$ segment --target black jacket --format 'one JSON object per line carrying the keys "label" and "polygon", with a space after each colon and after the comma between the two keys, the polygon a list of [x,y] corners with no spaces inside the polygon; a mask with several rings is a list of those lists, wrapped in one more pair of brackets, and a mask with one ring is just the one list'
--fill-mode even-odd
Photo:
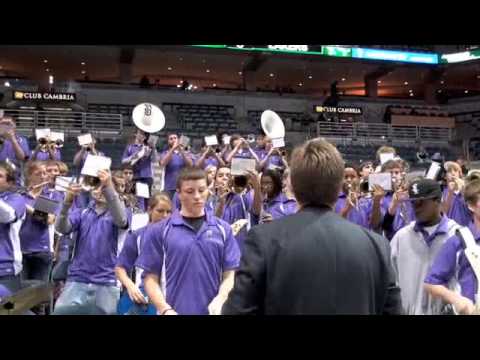
{"label": "black jacket", "polygon": [[246,240],[240,267],[235,276],[235,284],[223,308],[223,314],[347,314],[401,314],[400,290],[396,284],[394,272],[390,262],[390,249],[388,241],[384,238],[344,219],[329,209],[308,207],[296,214],[251,229]]}

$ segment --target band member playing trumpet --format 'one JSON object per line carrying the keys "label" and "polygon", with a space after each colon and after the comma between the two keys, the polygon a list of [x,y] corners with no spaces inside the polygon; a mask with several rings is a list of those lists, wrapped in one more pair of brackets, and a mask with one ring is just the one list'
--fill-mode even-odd
{"label": "band member playing trumpet", "polygon": [[391,240],[397,231],[415,219],[415,214],[412,206],[408,199],[408,190],[406,182],[403,164],[397,160],[388,160],[382,167],[382,172],[388,172],[391,174],[393,191],[387,193],[378,186],[374,190],[371,222],[373,229],[384,231],[386,237]]}
{"label": "band member playing trumpet", "polygon": [[465,184],[462,178],[462,169],[460,165],[455,162],[450,161],[443,164],[446,172],[446,182],[447,184],[443,191],[442,201],[442,210],[450,219],[454,220],[459,224],[466,227],[472,220],[471,212],[468,209],[463,196],[463,191]]}
{"label": "band member playing trumpet", "polygon": [[193,166],[193,162],[190,154],[187,153],[183,145],[179,141],[178,135],[172,132],[168,137],[168,149],[161,154],[160,166],[164,167],[164,189],[169,195],[172,200],[176,189],[176,182],[178,175],[183,168]]}
{"label": "band member playing trumpet", "polygon": [[250,172],[245,176],[236,176],[232,178],[229,168],[223,167],[217,170],[215,185],[216,189],[215,214],[222,219],[232,225],[241,220],[247,220],[241,231],[235,236],[241,251],[243,247],[243,242],[250,227],[257,224],[262,210],[262,199],[261,188],[257,174]]}
{"label": "band member playing trumpet", "polygon": [[60,146],[62,145],[52,140],[48,137],[38,139],[38,143],[32,154],[31,159],[34,161],[39,161],[54,160],[61,161],[61,157]]}
{"label": "band member playing trumpet", "polygon": [[226,160],[226,164],[230,164],[233,158],[242,158],[255,159],[258,166],[259,160],[257,156],[253,150],[250,146],[249,142],[243,138],[239,135],[232,135],[230,139],[230,145],[233,150],[227,155]]}
{"label": "band member playing trumpet", "polygon": [[264,157],[260,158],[259,168],[263,171],[268,169],[272,170],[276,170],[283,171],[288,168],[288,163],[286,159],[286,152],[284,149],[274,148],[272,145],[272,141],[267,135],[264,139],[266,153]]}
{"label": "band member playing trumpet", "polygon": [[7,159],[14,163],[16,167],[15,173],[16,177],[17,185],[21,185],[20,165],[27,161],[31,155],[29,146],[26,138],[17,134],[16,131],[16,124],[13,118],[8,117],[0,118],[0,161],[6,161]]}
{"label": "band member playing trumpet", "polygon": [[359,190],[359,178],[357,170],[351,165],[346,165],[344,172],[344,181],[342,186],[342,190],[339,195],[335,208],[335,212],[344,218],[356,224],[370,229],[369,217],[371,209],[371,203],[368,199],[363,198]]}
{"label": "band member playing trumpet", "polygon": [[295,200],[287,197],[282,191],[282,178],[280,172],[273,170],[267,170],[262,173],[261,182],[261,187],[263,195],[263,209],[260,221],[262,224],[277,219],[296,213],[297,209],[297,204]]}
{"label": "band member playing trumpet", "polygon": [[46,170],[46,165],[42,162],[28,162],[26,170],[26,176],[27,192],[23,196],[26,206],[26,218],[22,225],[20,232],[20,239],[23,256],[23,265],[22,278],[25,280],[35,280],[48,281],[50,270],[53,262],[54,248],[54,230],[55,214],[44,214],[46,217],[38,216],[33,207],[36,199],[40,196],[56,201],[60,204],[63,199],[62,194],[49,187],[49,177]]}

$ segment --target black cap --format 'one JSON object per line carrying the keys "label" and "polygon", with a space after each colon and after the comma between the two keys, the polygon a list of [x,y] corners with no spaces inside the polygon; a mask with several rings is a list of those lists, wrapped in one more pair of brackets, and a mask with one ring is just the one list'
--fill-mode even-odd
{"label": "black cap", "polygon": [[442,194],[441,188],[439,183],[433,180],[429,179],[422,178],[414,181],[410,185],[408,191],[410,200],[414,201],[419,200],[432,199],[437,198],[441,198]]}

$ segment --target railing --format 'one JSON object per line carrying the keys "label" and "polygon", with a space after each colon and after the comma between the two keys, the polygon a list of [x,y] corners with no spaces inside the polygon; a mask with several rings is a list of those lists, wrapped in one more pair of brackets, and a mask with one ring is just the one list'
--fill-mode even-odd
{"label": "railing", "polygon": [[4,109],[4,115],[15,119],[18,132],[28,136],[34,136],[36,128],[50,128],[51,130],[64,132],[66,136],[74,136],[82,133],[89,132],[97,136],[102,135],[117,136],[122,134],[123,126],[123,120],[122,115],[118,114],[94,113],[90,113],[67,111],[46,111],[26,110]]}
{"label": "railing", "polygon": [[386,124],[370,123],[344,123],[319,121],[317,124],[317,136],[332,138],[336,138],[340,140],[351,140],[355,139],[368,140],[398,140],[408,142],[425,141],[436,142],[440,142],[444,143],[453,140],[454,133],[454,129],[444,128],[436,128],[416,126],[417,127],[407,126],[394,126]]}

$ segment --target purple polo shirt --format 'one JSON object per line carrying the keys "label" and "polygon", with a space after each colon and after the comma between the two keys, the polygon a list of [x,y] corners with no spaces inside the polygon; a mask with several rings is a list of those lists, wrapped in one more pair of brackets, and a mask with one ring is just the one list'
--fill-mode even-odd
{"label": "purple polo shirt", "polygon": [[[46,161],[51,160],[50,158],[50,154],[48,151],[44,151],[40,150],[37,154],[35,159],[33,159],[33,152],[32,155],[32,160],[41,161]],[[52,160],[61,161],[61,153],[57,148],[54,153],[54,159]]]}
{"label": "purple polo shirt", "polygon": [[[475,303],[475,294],[477,291],[478,283],[475,275],[464,253],[463,243],[459,237],[455,235],[448,239],[435,259],[428,275],[425,280],[426,283],[434,285],[443,285],[447,287],[451,279],[456,278],[461,288],[461,292],[462,296],[467,297]],[[472,222],[467,226],[471,230],[477,244],[480,242],[480,233]]]}
{"label": "purple polo shirt", "polygon": [[[218,168],[219,164],[219,161],[213,156],[209,156],[204,160],[204,164],[202,168],[205,169],[209,166],[214,166]],[[195,163],[196,166],[198,166],[199,158],[197,158],[194,163]]]}
{"label": "purple polo shirt", "polygon": [[[460,225],[464,226],[468,226],[471,221],[473,221],[472,215],[466,204],[463,196],[461,192],[454,195],[450,209],[447,214],[449,218],[455,221]],[[448,188],[444,188],[442,200],[446,200],[448,193]]]}
{"label": "purple polo shirt", "polygon": [[[392,239],[396,232],[410,223],[416,220],[415,213],[412,205],[409,200],[404,201],[397,207],[392,227],[392,231],[385,232],[386,237],[390,240]],[[393,199],[393,193],[388,193],[382,200],[381,208],[382,214],[384,217]],[[402,205],[405,210],[405,215],[402,211]]]}
{"label": "purple polo shirt", "polygon": [[123,248],[118,257],[116,265],[124,268],[127,272],[127,273],[132,271],[134,267],[136,261],[139,255],[139,249],[142,249],[143,243],[143,236],[145,231],[148,227],[148,225],[135,231],[129,232],[126,238]]}
{"label": "purple polo shirt", "polygon": [[[18,166],[21,163],[17,159],[13,146],[10,140],[5,140],[3,146],[0,146],[0,161],[4,161],[8,158],[10,160]],[[17,141],[25,154],[30,159],[31,154],[27,139],[22,136],[16,135]]]}
{"label": "purple polo shirt", "polygon": [[267,154],[267,151],[264,149],[258,148],[257,147],[254,151],[260,161],[264,159]]}
{"label": "purple polo shirt", "polygon": [[234,158],[255,159],[254,158],[249,150],[247,149],[240,148],[237,152],[233,157]]}
{"label": "purple polo shirt", "polygon": [[288,199],[282,192],[276,197],[269,201],[265,200],[263,205],[266,212],[270,213],[274,220],[296,213],[298,208],[297,202],[293,199]]}
{"label": "purple polo shirt", "polygon": [[[250,222],[251,226],[258,224],[259,218],[252,213],[253,207],[253,199],[254,195],[253,191],[250,191],[245,194],[241,195],[232,193],[228,194],[224,208],[223,214],[221,218],[225,221],[231,225],[237,221],[241,219],[246,219],[250,218]],[[240,250],[243,250],[243,244],[246,238],[248,229],[246,224],[239,233],[235,237],[238,243]]]}
{"label": "purple polo shirt", "polygon": [[175,211],[170,218],[150,226],[144,234],[144,245],[140,255],[135,265],[143,269],[145,274],[150,273],[155,274],[166,280],[161,285],[166,300],[178,314],[185,315],[193,314],[204,315],[208,314],[208,305],[218,293],[222,280],[223,272],[238,268],[240,260],[240,252],[233,236],[231,228],[227,223],[207,212],[205,221],[197,234],[184,220],[179,211]]}
{"label": "purple polo shirt", "polygon": [[[165,167],[164,184],[164,190],[168,191],[172,191],[176,189],[176,182],[178,175],[182,169],[186,166],[186,163],[182,156],[179,152],[175,151],[172,155],[171,159]],[[162,153],[161,158],[164,158],[168,152],[168,150]],[[186,154],[186,156],[190,156],[191,159],[191,154]]]}
{"label": "purple polo shirt", "polygon": [[[83,283],[90,283],[107,286],[116,286],[116,278],[114,270],[118,255],[122,248],[126,236],[127,230],[120,229],[113,223],[113,219],[108,210],[98,216],[95,210],[93,200],[86,209],[75,209],[69,215],[69,219],[72,225],[72,232],[77,230],[77,240],[73,260],[69,268],[68,276],[68,280]],[[129,225],[131,221],[131,212],[127,208],[127,217]]]}
{"label": "purple polo shirt", "polygon": [[[363,227],[369,229],[371,228],[370,221],[371,212],[372,208],[372,201],[368,201],[371,199],[360,198],[358,202],[358,210],[354,207],[350,210],[348,214],[346,219],[353,223],[354,223]],[[347,195],[342,191],[339,195],[338,199],[335,206],[335,213],[340,214],[341,210],[345,207],[347,200]]]}
{"label": "purple polo shirt", "polygon": [[22,257],[19,233],[23,218],[25,214],[25,202],[23,198],[20,194],[9,192],[0,192],[0,198],[15,210],[17,218],[13,223],[4,224],[0,223],[0,276],[15,275],[19,274],[22,268]]}
{"label": "purple polo shirt", "polygon": [[[143,157],[135,163],[133,167],[134,179],[145,178],[153,178],[152,163],[152,159],[153,149],[148,157]],[[128,158],[137,153],[141,150],[143,145],[139,144],[129,144],[125,150],[122,157],[122,161]]]}
{"label": "purple polo shirt", "polygon": [[284,165],[281,156],[277,155],[271,155],[268,159],[266,163],[265,162],[264,170],[269,170],[267,169],[273,170],[277,170],[278,168],[283,169],[284,169],[285,166]]}
{"label": "purple polo shirt", "polygon": [[[47,225],[35,219],[28,212],[20,230],[20,235],[21,249],[23,254],[40,253],[53,253],[54,249],[54,225]],[[54,190],[49,189],[45,187],[42,191],[40,195],[59,202],[56,214],[57,215],[60,210],[63,199],[63,194]],[[33,207],[36,200],[29,194],[24,194],[23,197],[25,204]]]}

